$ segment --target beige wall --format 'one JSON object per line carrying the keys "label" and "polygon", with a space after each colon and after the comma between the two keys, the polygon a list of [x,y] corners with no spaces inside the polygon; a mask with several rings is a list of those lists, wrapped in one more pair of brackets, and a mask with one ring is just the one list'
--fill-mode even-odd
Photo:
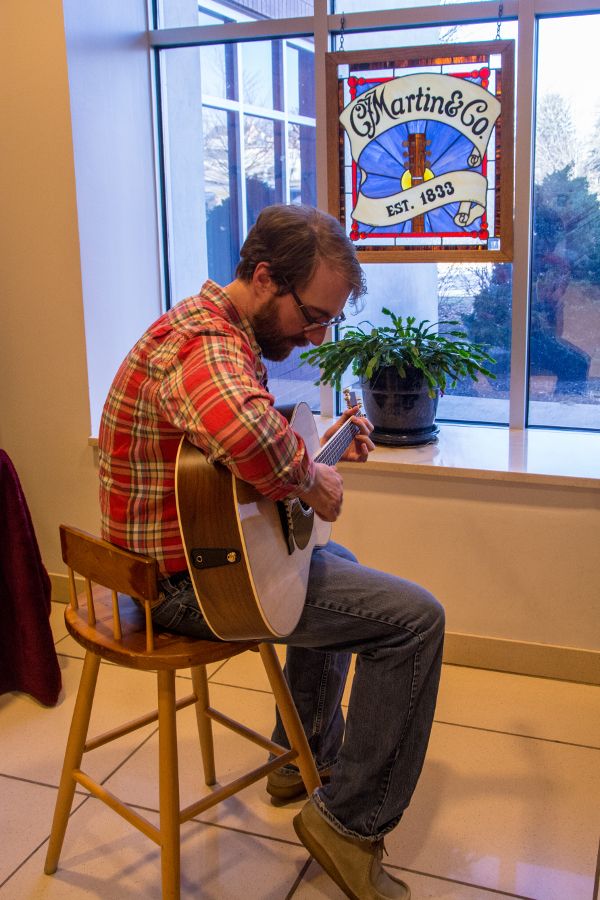
{"label": "beige wall", "polygon": [[45,562],[50,570],[62,570],[57,532],[59,521],[75,522],[88,529],[97,530],[96,483],[92,450],[87,445],[89,422],[85,344],[65,42],[61,3],[57,0],[2,0],[2,47],[0,56],[1,128],[0,149],[0,394],[0,445],[8,452],[18,472],[27,497]]}
{"label": "beige wall", "polygon": [[334,528],[334,537],[349,546],[368,564],[421,583],[444,602],[448,631],[558,646],[600,649],[600,632],[598,628],[600,497],[598,490],[421,475],[404,475],[352,470],[346,464],[344,514]]}
{"label": "beige wall", "polygon": [[[2,5],[3,51],[0,57],[2,136],[0,143],[0,238],[2,247],[0,325],[0,445],[8,451],[18,471],[28,499],[45,563],[51,573],[63,573],[57,537],[58,522],[65,521],[96,532],[98,527],[96,471],[92,449],[86,444],[90,430],[80,264],[64,31],[60,0],[4,0]],[[334,533],[369,563],[424,583],[446,603],[450,631],[507,639],[588,648],[597,647],[595,630],[598,581],[597,536],[600,532],[599,492],[499,484],[452,479],[372,474],[347,472],[346,510]]]}

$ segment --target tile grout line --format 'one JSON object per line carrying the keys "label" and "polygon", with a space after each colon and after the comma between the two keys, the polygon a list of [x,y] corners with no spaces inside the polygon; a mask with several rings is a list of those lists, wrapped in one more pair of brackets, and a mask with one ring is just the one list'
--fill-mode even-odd
{"label": "tile grout line", "polygon": [[[522,733],[507,731],[462,723],[448,721],[435,718],[432,723],[445,726],[469,729],[488,733],[497,734],[531,740],[583,749],[600,750],[600,746],[591,745],[551,738],[544,737]],[[213,675],[209,681],[212,684],[232,689],[252,692],[272,696],[271,691],[265,689],[243,686],[220,681],[211,681]],[[342,704],[346,709],[348,704]]]}
{"label": "tile grout line", "polygon": [[286,896],[283,900],[291,900],[291,899],[300,885],[312,862],[312,857],[309,857],[304,864]]}
{"label": "tile grout line", "polygon": [[434,724],[443,725],[451,727],[463,728],[495,734],[499,734],[503,735],[548,743],[556,744],[583,749],[600,750],[599,746],[583,744],[551,738],[542,737],[534,735],[530,735],[522,733],[506,731],[480,726],[451,722],[434,718]]}
{"label": "tile grout line", "polygon": [[211,682],[215,675],[223,669],[225,665],[229,662],[229,659],[224,659],[215,671],[208,677],[208,681]]}
{"label": "tile grout line", "polygon": [[140,749],[158,733],[158,725],[137,746],[131,750],[121,762],[98,783],[102,786],[127,763]]}
{"label": "tile grout line", "polygon": [[69,653],[68,653],[57,651],[57,656],[61,656],[68,659],[74,659],[83,662],[83,661],[85,657],[85,650],[83,656],[75,656]]}
{"label": "tile grout line", "polygon": [[[16,867],[0,884],[0,889],[2,889],[9,881],[49,840],[50,836],[50,832]],[[77,812],[81,809],[84,804],[93,798],[91,794],[87,794],[76,808],[71,810],[69,814],[69,819]],[[48,878],[53,876],[44,876]]]}
{"label": "tile grout line", "polygon": [[284,844],[293,847],[303,847],[299,841],[292,840],[285,838],[281,838],[242,829],[220,823],[195,818],[190,820],[205,827],[212,827],[237,834],[249,836],[262,840],[270,841],[277,844]]}
{"label": "tile grout line", "polygon": [[511,892],[501,890],[488,887],[487,886],[448,877],[406,867],[392,864],[386,864],[386,867],[400,871],[452,884],[463,886],[474,889],[484,891],[493,895],[511,898],[511,900],[536,900],[536,898],[525,895],[518,895]]}
{"label": "tile grout line", "polygon": [[[0,778],[6,778],[10,780],[22,782],[36,786],[40,786],[57,791],[59,788],[59,784],[52,784],[40,781],[37,781],[33,779],[7,773],[0,772]],[[89,792],[76,788],[75,793],[84,796],[90,796]]]}

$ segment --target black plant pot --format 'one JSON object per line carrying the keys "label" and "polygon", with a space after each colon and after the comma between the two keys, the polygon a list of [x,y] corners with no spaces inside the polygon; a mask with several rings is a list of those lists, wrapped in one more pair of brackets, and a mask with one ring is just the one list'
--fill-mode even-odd
{"label": "black plant pot", "polygon": [[439,429],[435,423],[439,392],[433,398],[429,397],[427,383],[421,371],[413,368],[406,369],[406,377],[402,379],[394,367],[383,367],[368,381],[361,380],[364,405],[367,416],[375,427],[371,437],[376,444],[412,446],[428,443],[436,440]]}

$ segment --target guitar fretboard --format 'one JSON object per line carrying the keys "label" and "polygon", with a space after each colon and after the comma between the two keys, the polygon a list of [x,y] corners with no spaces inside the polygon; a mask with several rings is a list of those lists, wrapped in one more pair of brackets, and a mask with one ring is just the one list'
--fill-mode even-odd
{"label": "guitar fretboard", "polygon": [[335,465],[339,460],[356,435],[360,430],[357,425],[350,420],[348,420],[327,442],[314,457],[315,462],[322,463],[328,465]]}

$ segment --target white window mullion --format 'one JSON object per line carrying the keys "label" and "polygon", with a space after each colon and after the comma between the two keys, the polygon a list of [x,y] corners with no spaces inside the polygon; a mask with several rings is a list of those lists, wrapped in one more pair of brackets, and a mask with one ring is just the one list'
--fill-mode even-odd
{"label": "white window mullion", "polygon": [[289,121],[288,98],[288,48],[286,40],[281,40],[281,79],[284,116],[283,152],[285,163],[283,167],[284,189],[283,200],[286,204],[290,204],[290,199],[289,156]]}
{"label": "white window mullion", "polygon": [[265,40],[292,37],[303,38],[312,32],[313,17],[299,17],[290,19],[262,19],[240,22],[234,22],[221,25],[198,25],[160,29],[149,32],[148,37],[150,46],[162,48],[172,48],[195,45],[231,42],[241,42],[247,40]]}
{"label": "white window mullion", "polygon": [[286,116],[289,124],[295,124],[303,126],[315,127],[316,122],[314,118],[297,114],[293,114],[287,113]]}
{"label": "white window mullion", "polygon": [[247,233],[247,207],[246,184],[245,143],[245,103],[243,83],[243,70],[242,49],[240,44],[235,44],[236,60],[236,76],[239,106],[238,145],[239,173],[239,195],[240,201],[239,220],[241,224],[241,230],[240,235],[242,243]]}
{"label": "white window mullion", "polygon": [[[314,33],[315,99],[316,135],[316,168],[317,206],[324,211],[328,211],[328,177],[327,132],[326,75],[325,57],[329,49],[328,13],[329,0],[314,0]],[[334,412],[334,393],[330,386],[320,385],[320,401],[321,415],[332,416]],[[331,340],[331,328],[326,334],[326,340]]]}
{"label": "white window mullion", "polygon": [[327,126],[326,86],[326,69],[325,60],[329,47],[329,33],[327,25],[327,12],[328,0],[314,0],[314,18],[315,30],[314,34],[315,50],[314,58],[315,74],[315,107],[316,129],[316,167],[317,206],[323,210],[327,210],[328,206]]}
{"label": "white window mullion", "polygon": [[521,0],[518,21],[518,42],[516,84],[517,107],[516,112],[515,195],[514,238],[514,254],[512,288],[512,323],[509,427],[513,429],[525,429],[527,416],[527,358],[529,319],[530,251],[532,212],[533,143],[535,86],[536,24],[534,9],[534,0]]}

